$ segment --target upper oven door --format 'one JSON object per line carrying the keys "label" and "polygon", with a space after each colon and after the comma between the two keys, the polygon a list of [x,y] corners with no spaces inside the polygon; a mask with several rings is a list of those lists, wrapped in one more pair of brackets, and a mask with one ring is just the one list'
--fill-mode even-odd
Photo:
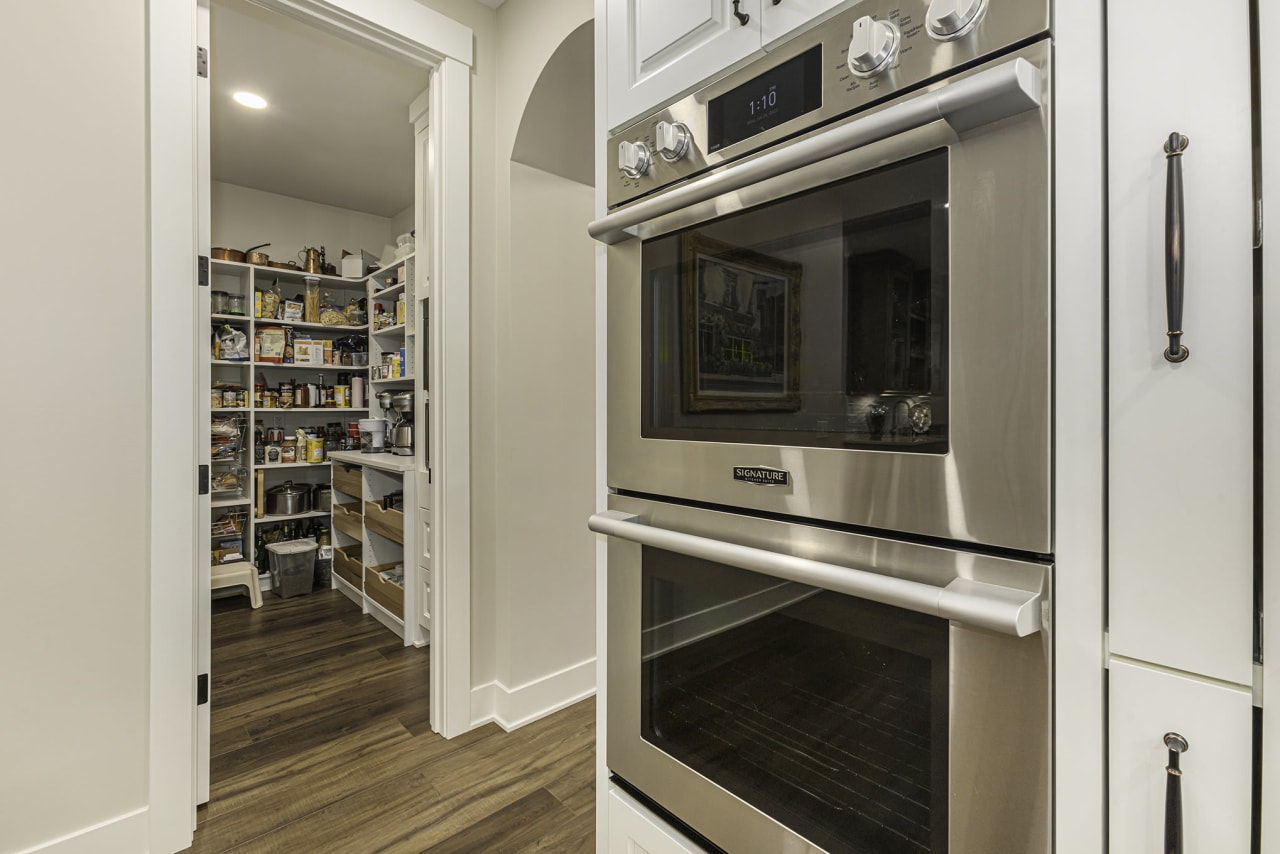
{"label": "upper oven door", "polygon": [[1049,51],[1044,41],[961,75],[617,210],[591,227],[608,249],[609,485],[618,489],[1046,553],[1050,552],[1050,378]]}

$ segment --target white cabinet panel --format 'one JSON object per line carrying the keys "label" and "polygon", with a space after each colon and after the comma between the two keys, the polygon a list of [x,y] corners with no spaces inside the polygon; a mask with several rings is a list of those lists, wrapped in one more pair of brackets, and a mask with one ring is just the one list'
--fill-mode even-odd
{"label": "white cabinet panel", "polygon": [[762,41],[767,51],[776,41],[808,25],[830,17],[838,12],[855,5],[860,0],[782,0],[776,3],[772,0],[763,0],[761,10]]}
{"label": "white cabinet panel", "polygon": [[703,854],[703,850],[616,786],[611,786],[609,793],[608,816],[608,854]]}
{"label": "white cabinet panel", "polygon": [[[1122,655],[1246,685],[1252,678],[1252,257],[1249,16],[1243,4],[1212,19],[1213,69],[1210,74],[1189,59],[1203,52],[1202,4],[1188,0],[1133,0],[1108,5],[1110,300],[1109,612],[1111,649]],[[1190,138],[1182,162],[1185,178],[1185,304],[1182,324],[1190,357],[1179,365],[1167,362],[1164,254],[1166,159],[1161,145],[1174,130]]]}
{"label": "white cabinet panel", "polygon": [[762,54],[760,36],[760,0],[740,0],[738,10],[749,18],[745,26],[734,15],[733,0],[608,0],[606,21],[608,84],[607,120],[610,129],[616,129],[753,56]]}
{"label": "white cabinet panel", "polygon": [[1163,743],[1164,733],[1175,732],[1187,738],[1189,749],[1180,757],[1185,854],[1246,854],[1250,851],[1252,742],[1252,704],[1248,692],[1122,662],[1113,662],[1110,671],[1109,734],[1110,852],[1162,852],[1168,752]]}

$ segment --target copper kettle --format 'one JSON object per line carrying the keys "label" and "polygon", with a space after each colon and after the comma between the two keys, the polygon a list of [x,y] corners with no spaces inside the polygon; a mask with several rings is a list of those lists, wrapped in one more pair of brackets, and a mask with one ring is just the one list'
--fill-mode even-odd
{"label": "copper kettle", "polygon": [[304,248],[299,254],[299,258],[303,261],[303,272],[318,274],[322,272],[323,260],[323,253],[321,249],[311,248]]}

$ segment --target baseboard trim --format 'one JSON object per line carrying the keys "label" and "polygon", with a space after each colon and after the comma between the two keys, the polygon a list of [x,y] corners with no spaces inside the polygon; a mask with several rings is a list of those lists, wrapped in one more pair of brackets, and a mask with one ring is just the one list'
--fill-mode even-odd
{"label": "baseboard trim", "polygon": [[472,728],[492,722],[506,731],[511,731],[576,703],[593,695],[596,690],[596,657],[592,658],[514,688],[508,688],[499,679],[473,688],[471,694],[471,706],[474,716]]}
{"label": "baseboard trim", "polygon": [[124,814],[64,836],[18,852],[16,854],[137,854],[148,850],[148,807],[142,807],[132,812]]}

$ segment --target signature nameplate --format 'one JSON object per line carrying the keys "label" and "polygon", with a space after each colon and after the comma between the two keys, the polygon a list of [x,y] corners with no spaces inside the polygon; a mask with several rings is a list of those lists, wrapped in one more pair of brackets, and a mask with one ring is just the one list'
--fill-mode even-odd
{"label": "signature nameplate", "polygon": [[733,471],[733,479],[738,481],[761,486],[790,486],[790,471],[766,467],[752,466],[734,466]]}

